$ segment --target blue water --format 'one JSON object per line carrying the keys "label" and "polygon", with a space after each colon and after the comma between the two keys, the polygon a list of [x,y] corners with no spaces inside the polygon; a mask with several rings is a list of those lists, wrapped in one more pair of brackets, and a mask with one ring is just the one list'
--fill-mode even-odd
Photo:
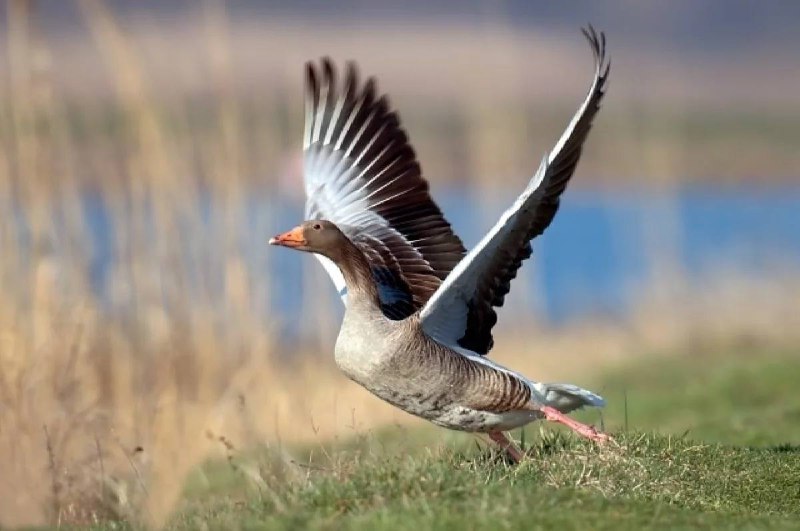
{"label": "blue water", "polygon": [[[535,313],[550,324],[562,324],[589,316],[624,317],[660,266],[678,267],[686,278],[700,282],[720,269],[753,276],[770,275],[778,267],[800,272],[800,187],[762,188],[715,188],[687,187],[665,196],[651,192],[570,190],[565,197],[560,210],[549,230],[534,242],[534,257],[525,265],[513,287],[511,302]],[[266,190],[253,192],[232,212],[208,197],[201,199],[193,217],[176,227],[182,239],[177,254],[186,256],[178,262],[183,277],[214,294],[222,286],[221,275],[210,274],[206,262],[219,261],[226,245],[236,248],[255,278],[264,279],[265,314],[278,317],[284,329],[301,320],[308,290],[321,288],[307,285],[305,271],[318,266],[308,256],[266,246],[267,238],[300,222],[303,209],[300,199],[278,197]],[[433,192],[446,215],[469,248],[479,239],[515,197],[479,198],[473,190],[440,189]],[[111,208],[101,196],[88,193],[83,196],[84,215],[92,243],[90,269],[93,287],[102,298],[109,289],[109,275],[115,255],[116,214],[120,207]],[[232,243],[220,229],[223,219],[236,219]],[[156,227],[145,228],[157,240]]]}
{"label": "blue water", "polygon": [[[687,186],[668,196],[644,192],[571,190],[564,199],[555,220],[545,234],[534,242],[534,266],[527,265],[521,275],[531,278],[529,298],[541,302],[534,308],[553,324],[589,315],[624,316],[653,277],[653,272],[661,266],[678,267],[687,280],[702,280],[722,269],[747,276],[769,275],[778,267],[800,271],[800,188],[753,189],[740,187],[721,190]],[[475,202],[450,194],[444,196],[443,207],[466,242],[474,245],[488,225],[477,225],[465,206]],[[489,206],[495,220],[509,202],[509,198]]]}

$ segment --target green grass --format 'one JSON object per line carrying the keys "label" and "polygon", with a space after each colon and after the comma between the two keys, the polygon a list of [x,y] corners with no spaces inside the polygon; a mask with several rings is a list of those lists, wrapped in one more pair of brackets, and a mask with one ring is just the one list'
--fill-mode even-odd
{"label": "green grass", "polygon": [[[608,405],[602,413],[606,426],[613,430],[657,431],[664,434],[685,435],[690,439],[740,445],[778,445],[790,443],[800,445],[800,348],[773,350],[739,348],[734,350],[702,350],[679,356],[655,356],[651,359],[627,366],[607,375],[596,389],[607,399]],[[597,421],[598,412],[588,411],[576,415],[584,420]]]}
{"label": "green grass", "polygon": [[789,527],[800,518],[800,449],[795,447],[750,449],[698,443],[683,439],[641,434],[618,436],[618,443],[602,450],[564,435],[549,435],[531,447],[532,459],[519,467],[508,466],[492,453],[477,451],[454,451],[384,456],[377,453],[353,456],[351,463],[337,463],[327,474],[317,470],[306,482],[273,486],[249,498],[223,497],[193,502],[175,521],[175,528],[193,528],[204,521],[212,528],[424,529],[450,529],[497,528],[520,529],[591,526],[597,528],[656,526],[707,526],[732,528],[778,526]]}
{"label": "green grass", "polygon": [[[528,428],[523,436],[531,458],[519,467],[509,466],[494,451],[479,445],[473,437],[432,428],[416,430],[393,427],[374,433],[356,435],[349,441],[281,451],[267,449],[207,464],[190,478],[183,507],[170,523],[170,529],[347,529],[527,529],[705,528],[726,529],[799,528],[800,519],[800,356],[788,351],[761,352],[751,355],[744,352],[658,357],[613,371],[599,382],[610,403],[604,415],[605,426],[615,434],[615,442],[600,449],[561,430],[539,424]],[[583,412],[584,420],[598,421],[598,413]]]}

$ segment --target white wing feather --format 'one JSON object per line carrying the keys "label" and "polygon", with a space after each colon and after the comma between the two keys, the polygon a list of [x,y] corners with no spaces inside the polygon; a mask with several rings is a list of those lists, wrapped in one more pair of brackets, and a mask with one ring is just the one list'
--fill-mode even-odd
{"label": "white wing feather", "polygon": [[491,268],[492,258],[520,231],[525,231],[536,214],[537,202],[541,200],[537,191],[551,176],[550,168],[564,150],[570,148],[570,142],[582,141],[579,130],[577,139],[573,135],[584,117],[591,119],[603,94],[609,66],[604,63],[604,39],[601,48],[595,48],[595,75],[586,97],[550,153],[545,156],[536,172],[523,192],[483,239],[460,261],[421,310],[420,316],[423,328],[430,336],[447,345],[455,345],[465,335],[469,311],[469,305],[483,277],[492,274]]}

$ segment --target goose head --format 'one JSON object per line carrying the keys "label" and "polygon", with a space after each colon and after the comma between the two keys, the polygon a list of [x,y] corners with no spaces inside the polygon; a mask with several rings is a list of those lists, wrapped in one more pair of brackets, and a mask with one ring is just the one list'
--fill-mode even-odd
{"label": "goose head", "polygon": [[347,243],[347,238],[334,223],[326,220],[309,220],[287,232],[277,235],[269,240],[269,244],[286,247],[297,250],[316,253],[331,258]]}

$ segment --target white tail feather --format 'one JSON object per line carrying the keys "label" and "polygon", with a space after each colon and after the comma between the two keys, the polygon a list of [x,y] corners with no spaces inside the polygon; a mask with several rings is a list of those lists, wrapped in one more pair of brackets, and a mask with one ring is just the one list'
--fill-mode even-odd
{"label": "white tail feather", "polygon": [[546,405],[553,407],[563,413],[567,413],[585,406],[598,407],[603,407],[605,404],[605,400],[596,394],[571,384],[555,383],[535,383],[536,390],[544,397]]}

